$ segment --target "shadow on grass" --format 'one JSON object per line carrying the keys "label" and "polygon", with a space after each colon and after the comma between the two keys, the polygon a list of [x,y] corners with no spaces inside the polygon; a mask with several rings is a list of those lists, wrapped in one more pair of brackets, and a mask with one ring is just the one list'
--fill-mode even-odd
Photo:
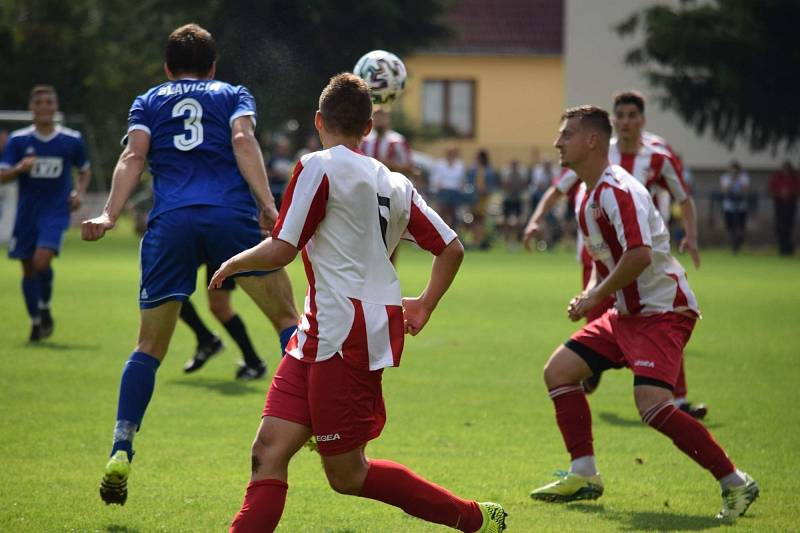
{"label": "shadow on grass", "polygon": [[138,529],[122,525],[110,524],[106,526],[105,531],[111,533],[139,533]]}
{"label": "shadow on grass", "polygon": [[256,392],[265,393],[267,387],[268,381],[243,382],[233,379],[228,380],[205,378],[196,378],[194,377],[190,379],[174,380],[168,383],[183,386],[197,388],[204,388],[226,396],[235,396],[248,394]]}
{"label": "shadow on grass", "polygon": [[99,350],[100,346],[95,344],[94,345],[88,344],[75,344],[54,342],[45,340],[43,341],[22,343],[19,347],[29,350],[43,350],[66,351],[74,351],[78,350],[83,351],[95,351]]}
{"label": "shadow on grass", "polygon": [[645,425],[640,418],[630,419],[622,417],[614,413],[608,412],[602,412],[598,415],[601,420],[614,426],[629,427],[644,427]]}
{"label": "shadow on grass", "polygon": [[709,515],[689,515],[671,511],[657,512],[645,512],[607,511],[603,505],[596,505],[580,503],[574,503],[566,506],[567,509],[584,513],[597,515],[604,519],[619,522],[621,531],[699,531],[719,527],[723,525]]}
{"label": "shadow on grass", "polygon": [[[614,413],[606,412],[602,412],[597,416],[603,421],[615,426],[622,427],[645,427],[646,425],[639,418],[633,419],[624,418]],[[724,426],[725,425],[715,422],[710,422],[706,420],[702,420],[703,425],[708,429],[716,429]]]}

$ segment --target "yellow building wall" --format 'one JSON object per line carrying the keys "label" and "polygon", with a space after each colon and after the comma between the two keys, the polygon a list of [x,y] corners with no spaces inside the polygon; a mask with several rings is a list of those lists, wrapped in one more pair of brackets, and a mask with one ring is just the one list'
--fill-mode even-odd
{"label": "yellow building wall", "polygon": [[453,139],[425,144],[414,142],[414,148],[441,157],[446,146],[459,145],[465,163],[471,163],[478,148],[488,149],[494,167],[502,167],[515,158],[526,164],[530,163],[534,149],[539,151],[540,156],[555,159],[555,153],[551,146],[558,128],[558,120],[565,105],[564,68],[562,56],[524,55],[497,56],[425,54],[404,57],[409,74],[407,85],[400,102],[401,109],[414,125],[421,125],[422,97],[422,82],[427,79],[459,79],[475,81],[475,138]]}

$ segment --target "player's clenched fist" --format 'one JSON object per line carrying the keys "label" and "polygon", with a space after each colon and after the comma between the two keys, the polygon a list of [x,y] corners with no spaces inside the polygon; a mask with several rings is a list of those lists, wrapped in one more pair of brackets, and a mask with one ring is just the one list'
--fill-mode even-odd
{"label": "player's clenched fist", "polygon": [[94,218],[86,220],[81,224],[81,239],[88,241],[96,241],[103,237],[106,231],[112,229],[115,224],[107,214],[104,214]]}
{"label": "player's clenched fist", "polygon": [[424,304],[420,298],[403,298],[402,302],[404,319],[404,331],[414,336],[418,334],[424,327],[430,317],[432,310],[428,309]]}

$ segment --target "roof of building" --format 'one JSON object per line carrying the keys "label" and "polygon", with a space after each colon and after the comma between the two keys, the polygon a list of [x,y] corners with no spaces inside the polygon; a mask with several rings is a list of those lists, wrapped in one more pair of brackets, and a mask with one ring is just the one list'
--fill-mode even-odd
{"label": "roof of building", "polygon": [[429,52],[490,54],[501,53],[513,54],[520,53],[561,54],[563,50],[564,8],[564,0],[455,0],[445,17],[445,21],[450,27],[454,34],[451,40],[428,49]]}

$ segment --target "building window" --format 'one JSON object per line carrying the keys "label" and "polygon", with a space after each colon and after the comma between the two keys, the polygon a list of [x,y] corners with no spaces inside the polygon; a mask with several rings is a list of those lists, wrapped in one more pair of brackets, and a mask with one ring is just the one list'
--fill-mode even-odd
{"label": "building window", "polygon": [[425,125],[438,126],[448,133],[463,137],[473,137],[475,133],[475,82],[471,80],[425,80],[423,84],[423,95],[422,120]]}

